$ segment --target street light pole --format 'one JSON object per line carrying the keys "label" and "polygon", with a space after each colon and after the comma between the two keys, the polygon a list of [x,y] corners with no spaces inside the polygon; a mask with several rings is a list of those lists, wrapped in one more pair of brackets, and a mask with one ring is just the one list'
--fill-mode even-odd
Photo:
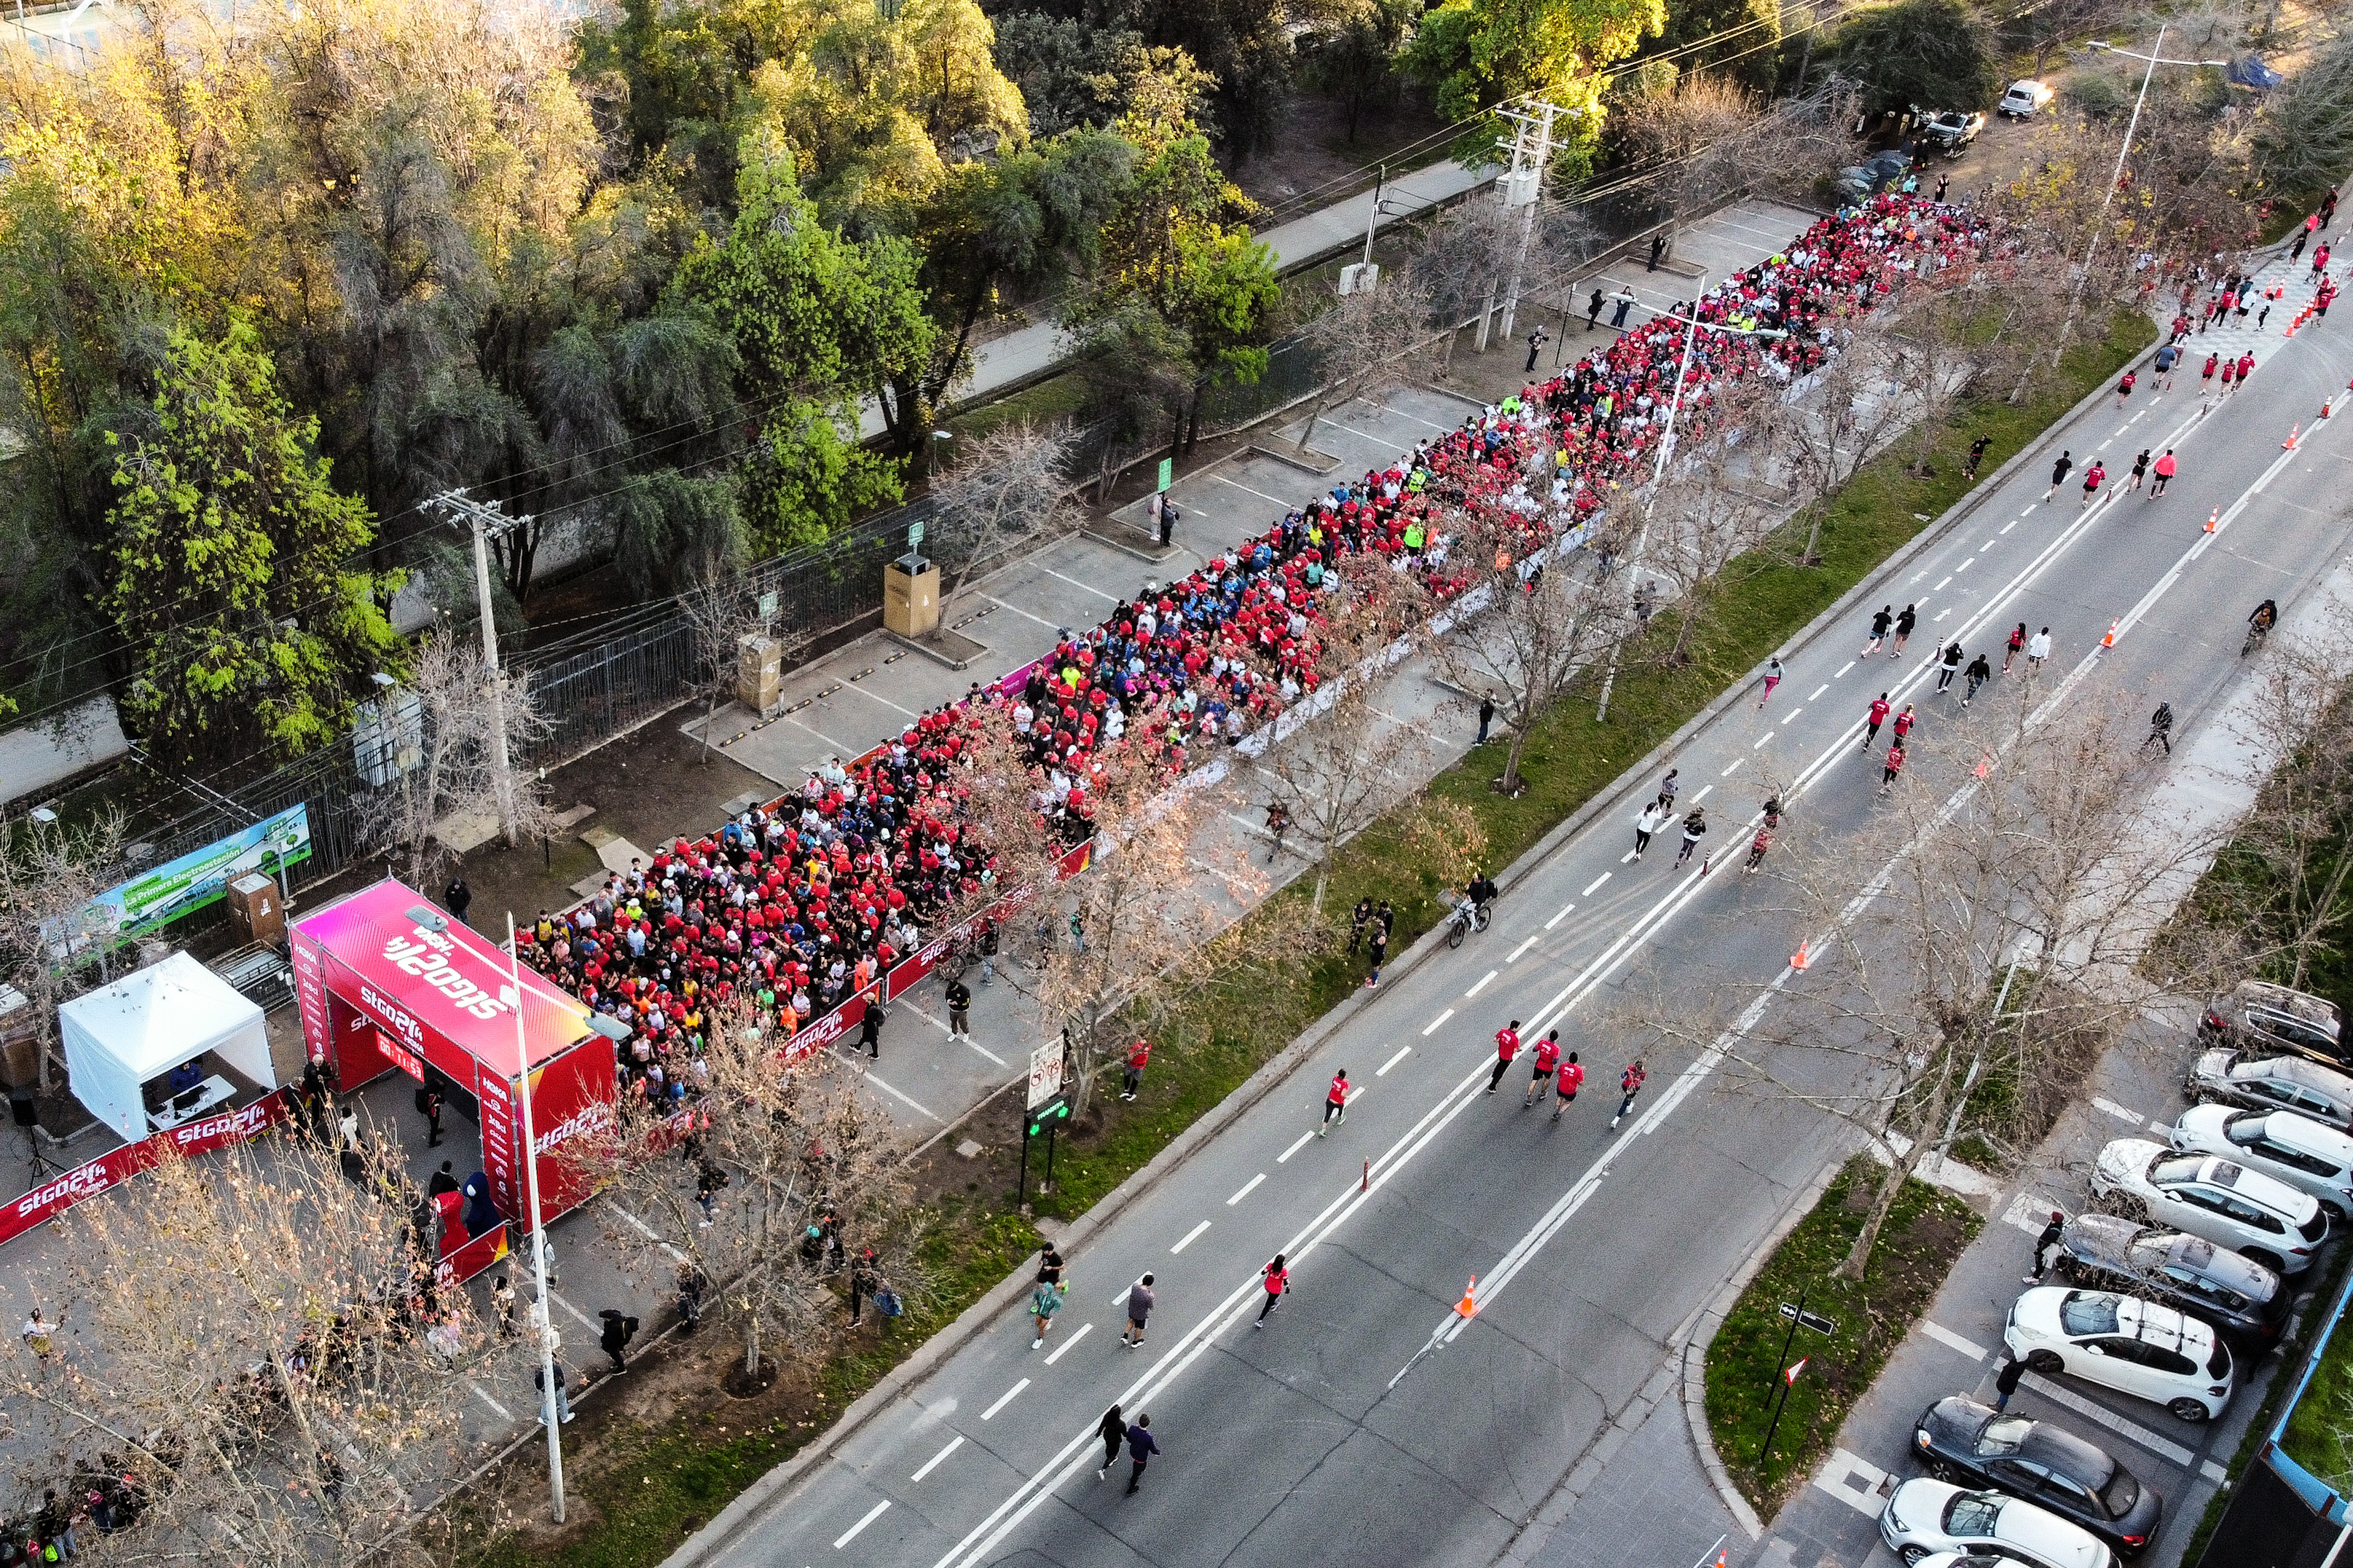
{"label": "street light pole", "polygon": [[[1634,546],[1624,571],[1629,584],[1636,583],[1664,469],[1672,453],[1681,397],[1694,351],[1697,332],[1702,326],[1721,334],[1780,340],[1788,335],[1785,330],[1774,328],[1738,328],[1727,324],[1701,322],[1696,313],[1705,292],[1705,279],[1703,274],[1699,294],[1692,303],[1690,316],[1680,318],[1687,323],[1685,339],[1661,439],[1654,458],[1653,474]],[[1597,710],[1596,723],[1605,722],[1619,663],[1619,644],[1613,641]]]}
{"label": "street light pole", "polygon": [[2170,24],[2162,24],[2151,50],[2147,55],[2119,49],[2103,40],[2093,40],[2088,47],[2092,49],[2147,61],[2143,78],[2112,174],[2089,239],[2053,353],[2052,367],[2058,366],[2075,322],[2093,259],[2104,233],[2107,213],[2123,177],[2134,137],[2158,64],[2202,68],[2227,66],[2228,60],[2165,59],[2161,57],[2162,42]]}
{"label": "street light pole", "polygon": [[532,1110],[531,1079],[523,1007],[524,991],[512,914],[507,911],[508,951],[510,954],[518,1060],[517,1088],[521,1102],[528,1226],[538,1294],[533,1321],[538,1336],[543,1389],[542,1419],[546,1430],[553,1522],[565,1522],[564,1472],[559,1427],[562,1417],[555,1380],[554,1355],[557,1342],[551,1311],[552,1295],[537,1173],[537,1155]]}

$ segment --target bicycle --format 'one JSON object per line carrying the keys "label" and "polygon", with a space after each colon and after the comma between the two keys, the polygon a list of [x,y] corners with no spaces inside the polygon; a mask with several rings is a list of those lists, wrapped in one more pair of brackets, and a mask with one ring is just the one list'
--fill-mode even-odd
{"label": "bicycle", "polygon": [[2244,658],[2263,646],[2271,627],[2268,622],[2252,623],[2240,651],[2240,657]]}
{"label": "bicycle", "polygon": [[1492,909],[1486,905],[1473,905],[1466,899],[1457,902],[1448,922],[1448,946],[1451,949],[1458,949],[1472,931],[1482,932],[1492,924]]}

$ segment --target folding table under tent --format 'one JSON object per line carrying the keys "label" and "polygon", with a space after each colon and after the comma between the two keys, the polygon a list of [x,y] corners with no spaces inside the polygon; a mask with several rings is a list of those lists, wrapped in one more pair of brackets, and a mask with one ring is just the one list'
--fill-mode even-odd
{"label": "folding table under tent", "polygon": [[153,966],[131,972],[60,1006],[58,1019],[72,1091],[86,1109],[130,1142],[142,1142],[152,1132],[142,1088],[184,1063],[211,1052],[263,1091],[277,1088],[263,1012],[191,955],[179,952]]}

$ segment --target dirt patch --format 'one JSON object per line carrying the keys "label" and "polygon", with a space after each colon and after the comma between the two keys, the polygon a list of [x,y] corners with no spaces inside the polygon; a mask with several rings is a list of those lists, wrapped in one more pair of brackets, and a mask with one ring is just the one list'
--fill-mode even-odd
{"label": "dirt patch", "polygon": [[1444,145],[1444,125],[1418,88],[1409,84],[1397,105],[1366,110],[1360,117],[1356,140],[1349,140],[1346,107],[1339,101],[1303,95],[1294,100],[1276,143],[1231,172],[1231,176],[1248,195],[1271,210],[1261,229],[1372,184],[1375,164],[1395,157],[1406,167],[1431,162]]}

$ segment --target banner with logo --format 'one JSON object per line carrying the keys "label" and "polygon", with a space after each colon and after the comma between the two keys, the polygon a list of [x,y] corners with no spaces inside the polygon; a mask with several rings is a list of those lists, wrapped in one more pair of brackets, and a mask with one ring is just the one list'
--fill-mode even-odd
{"label": "banner with logo", "polygon": [[239,832],[152,868],[92,900],[73,915],[61,917],[44,925],[43,937],[56,961],[77,963],[111,949],[223,900],[229,883],[256,871],[278,880],[292,867],[309,859],[312,853],[306,804],[298,804]]}
{"label": "banner with logo", "polygon": [[0,1211],[0,1245],[53,1218],[79,1202],[99,1194],[153,1167],[169,1150],[185,1156],[210,1152],[247,1140],[289,1115],[291,1102],[288,1089],[280,1089],[248,1105],[195,1120],[109,1152],[69,1172],[37,1184]]}

